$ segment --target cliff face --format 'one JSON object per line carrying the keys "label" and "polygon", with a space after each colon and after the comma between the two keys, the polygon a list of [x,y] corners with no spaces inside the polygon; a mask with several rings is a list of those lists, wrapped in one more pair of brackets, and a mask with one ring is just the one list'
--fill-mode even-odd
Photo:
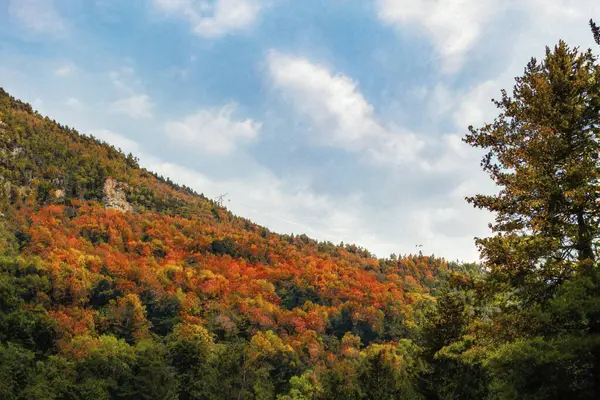
{"label": "cliff face", "polygon": [[132,206],[128,203],[126,199],[125,190],[128,186],[127,184],[121,183],[112,178],[107,178],[104,184],[103,191],[103,200],[105,208],[118,210],[122,212],[129,212],[133,210]]}

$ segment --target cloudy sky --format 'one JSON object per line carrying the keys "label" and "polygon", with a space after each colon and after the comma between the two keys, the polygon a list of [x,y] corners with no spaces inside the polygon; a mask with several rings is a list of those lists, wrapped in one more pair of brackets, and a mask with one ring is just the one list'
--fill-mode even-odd
{"label": "cloudy sky", "polygon": [[231,211],[282,233],[305,233],[314,238],[362,245],[379,256],[414,252],[420,243],[424,252],[452,259],[477,260],[473,237],[488,235],[489,213],[472,209],[464,200],[464,195],[495,190],[478,166],[481,154],[460,142],[468,127],[490,121],[496,113],[489,100],[503,88],[509,89],[531,56],[542,56],[546,45],[553,45],[561,38],[584,49],[594,45],[586,21],[593,17],[600,20],[600,0],[44,0],[0,0],[0,85],[15,96],[29,102],[41,113],[138,155],[142,165],[213,198],[227,192]]}

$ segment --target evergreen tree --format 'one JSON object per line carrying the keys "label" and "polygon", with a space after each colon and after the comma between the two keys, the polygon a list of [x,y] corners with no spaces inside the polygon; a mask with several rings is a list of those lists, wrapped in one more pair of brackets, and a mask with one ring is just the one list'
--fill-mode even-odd
{"label": "evergreen tree", "polygon": [[[495,236],[476,240],[490,273],[488,283],[491,294],[488,306],[494,307],[473,331],[482,336],[476,339],[479,345],[465,346],[474,336],[466,336],[442,350],[442,354],[453,354],[453,350],[462,349],[462,360],[479,358],[491,377],[490,391],[494,398],[546,399],[551,398],[594,398],[600,391],[600,287],[597,267],[600,215],[598,211],[600,170],[598,160],[600,141],[600,66],[591,51],[581,52],[561,41],[554,49],[547,48],[543,62],[532,59],[516,83],[511,97],[503,90],[501,100],[494,102],[501,112],[494,122],[477,129],[470,127],[465,142],[488,151],[481,164],[501,190],[497,195],[478,195],[466,199],[475,206],[495,212],[496,218],[491,226]],[[595,35],[597,27],[591,23]]]}
{"label": "evergreen tree", "polygon": [[523,76],[517,78],[512,98],[503,90],[501,100],[494,102],[501,111],[493,123],[476,130],[471,127],[465,141],[473,146],[488,150],[482,161],[483,168],[501,189],[497,195],[477,195],[468,199],[474,206],[496,212],[496,221],[491,227],[496,236],[476,240],[482,255],[495,276],[507,280],[522,292],[523,298],[533,301],[549,298],[560,283],[577,273],[582,273],[596,280],[594,264],[597,254],[596,242],[600,235],[600,219],[597,203],[600,198],[598,160],[600,133],[600,67],[595,56],[589,51],[582,53],[562,41],[552,50],[547,47],[545,59],[540,63],[534,58],[528,63]]}

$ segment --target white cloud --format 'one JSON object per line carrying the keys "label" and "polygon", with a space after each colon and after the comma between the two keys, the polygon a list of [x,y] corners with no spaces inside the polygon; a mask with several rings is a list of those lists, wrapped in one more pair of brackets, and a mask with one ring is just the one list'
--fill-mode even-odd
{"label": "white cloud", "polygon": [[257,19],[260,12],[263,7],[263,2],[260,0],[215,0],[211,2],[200,0],[154,0],[155,6],[160,10],[168,14],[177,16],[186,19],[191,25],[194,32],[201,36],[214,38],[223,36],[230,33],[247,29],[253,25]]}
{"label": "white cloud", "polygon": [[73,97],[69,97],[65,102],[69,107],[78,108],[82,107],[82,103],[78,99]]}
{"label": "white cloud", "polygon": [[500,99],[500,92],[502,88],[501,83],[505,81],[504,79],[493,79],[477,84],[463,95],[454,109],[453,116],[455,124],[465,131],[470,124],[477,128],[481,126],[486,122],[491,122],[490,118],[497,114],[495,105],[491,101],[492,98]]}
{"label": "white cloud", "polygon": [[55,76],[64,77],[68,76],[74,73],[76,68],[73,64],[69,63],[68,63],[61,66],[55,70]]}
{"label": "white cloud", "polygon": [[123,152],[128,153],[130,152],[135,154],[139,151],[139,147],[138,143],[112,131],[105,129],[94,129],[87,132],[87,134],[103,141],[113,146],[118,149],[120,148]]}
{"label": "white cloud", "polygon": [[237,120],[232,117],[236,110],[236,104],[230,104],[218,109],[208,109],[199,111],[186,117],[181,121],[171,121],[166,124],[165,129],[168,136],[186,146],[191,146],[204,153],[219,155],[231,154],[236,148],[238,141],[255,139],[258,135],[262,124],[251,119]]}
{"label": "white cloud", "polygon": [[151,118],[154,106],[147,94],[137,94],[132,96],[120,99],[115,101],[110,105],[109,109],[111,113],[127,115],[134,119]]}
{"label": "white cloud", "polygon": [[[461,141],[461,136],[453,134],[417,136],[382,121],[373,107],[360,91],[357,83],[346,75],[333,73],[330,68],[312,62],[307,59],[271,51],[267,61],[268,71],[274,87],[293,108],[312,123],[314,139],[318,144],[340,148],[350,152],[360,153],[372,163],[384,166],[402,166],[401,169],[381,169],[376,178],[382,183],[376,194],[361,192],[365,189],[357,182],[356,189],[361,196],[354,195],[355,201],[344,204],[344,199],[334,199],[330,213],[341,212],[342,219],[331,219],[338,239],[358,243],[382,256],[399,251],[414,251],[413,244],[424,243],[423,251],[453,258],[477,260],[477,252],[473,244],[473,235],[486,235],[489,214],[475,211],[463,200],[465,193],[455,193],[454,189],[469,181],[477,183],[471,195],[488,188],[486,176],[477,169],[479,154]],[[439,83],[429,91],[431,99],[426,101],[436,111],[447,113],[453,110],[455,103],[452,91]],[[397,200],[386,203],[384,217],[379,197]],[[351,226],[343,225],[343,218],[351,218]],[[317,221],[308,226],[320,226]],[[320,233],[316,237],[329,238]],[[307,218],[297,217],[305,223]],[[430,184],[431,190],[423,189]]]}
{"label": "white cloud", "polygon": [[[517,21],[523,17],[529,20],[524,24],[528,29],[515,41],[505,41],[501,45],[522,48],[539,41],[543,37],[552,37],[551,44],[557,40],[559,31],[573,33],[573,29],[565,29],[566,25],[579,26],[587,32],[587,20],[600,14],[600,3],[596,0],[524,0],[520,1],[496,0],[374,0],[379,19],[384,23],[402,30],[412,30],[417,29],[420,33],[429,37],[443,60],[441,67],[442,72],[453,73],[461,69],[467,54],[478,43],[483,33],[504,15],[511,13],[511,19]],[[498,32],[515,29],[511,22],[502,22],[507,26]],[[511,54],[519,53],[517,48]]]}
{"label": "white cloud", "polygon": [[109,104],[108,112],[112,114],[119,114],[126,115],[136,120],[152,118],[155,105],[150,97],[146,92],[143,84],[141,80],[136,74],[135,70],[129,64],[108,72],[108,77],[113,86],[118,97],[116,100]]}
{"label": "white cloud", "polygon": [[383,22],[401,29],[418,27],[425,34],[431,37],[437,50],[444,59],[443,68],[444,72],[454,72],[462,66],[464,56],[478,39],[482,29],[490,18],[492,16],[500,11],[502,2],[498,0],[389,0],[375,0],[378,16]]}
{"label": "white cloud", "polygon": [[344,149],[348,151],[360,152],[368,155],[370,161],[380,164],[401,163],[415,158],[424,144],[414,134],[385,126],[378,120],[373,107],[361,93],[356,82],[342,74],[334,74],[325,66],[313,63],[307,59],[277,52],[272,50],[267,58],[269,74],[275,87],[298,112],[308,117],[318,129],[318,136],[315,140],[320,144]]}
{"label": "white cloud", "polygon": [[59,36],[65,33],[66,29],[63,20],[55,8],[53,0],[9,0],[8,8],[10,17],[27,31],[31,33],[55,36]]}
{"label": "white cloud", "polygon": [[[140,159],[143,166],[192,188],[210,198],[214,198],[222,193],[228,193],[226,206],[233,212],[279,233],[304,233],[315,239],[358,244],[382,257],[394,253],[415,252],[414,244],[423,244],[423,253],[476,262],[478,254],[473,244],[473,235],[485,235],[489,213],[475,211],[461,199],[462,193],[440,204],[428,204],[424,202],[409,203],[399,200],[395,206],[386,208],[383,214],[381,208],[370,205],[369,195],[356,193],[339,197],[314,192],[309,186],[300,184],[291,180],[278,178],[268,171],[259,172],[251,178],[242,180],[234,179],[216,181],[197,171],[147,155],[141,155]],[[390,191],[390,195],[402,199],[402,187]],[[463,189],[470,194],[473,189],[480,191],[481,187],[468,185]]]}
{"label": "white cloud", "polygon": [[129,66],[124,66],[117,70],[114,70],[108,73],[109,78],[114,87],[121,93],[129,95],[133,95],[142,89],[142,85],[141,80],[137,77],[133,68]]}
{"label": "white cloud", "polygon": [[[573,46],[579,46],[583,49],[590,48],[597,48],[593,42],[588,25],[589,18],[600,16],[600,3],[596,0],[530,0],[512,4],[514,13],[527,21],[519,33],[518,40],[507,42],[501,37],[494,37],[494,42],[490,46],[499,46],[500,53],[508,55],[491,61],[499,68],[501,72],[479,81],[468,88],[462,88],[452,95],[456,102],[452,110],[454,121],[459,128],[464,130],[470,125],[477,127],[482,126],[484,122],[491,122],[498,113],[497,109],[491,101],[492,97],[499,100],[501,88],[505,89],[510,93],[514,84],[514,77],[522,75],[523,69],[532,56],[543,58],[546,45],[553,47],[561,38]],[[503,46],[509,47],[510,51],[504,51]]]}
{"label": "white cloud", "polygon": [[374,244],[378,240],[370,241],[375,237],[370,233],[361,234],[357,232],[368,232],[364,228],[365,223],[360,212],[362,208],[362,199],[358,196],[353,195],[343,198],[337,198],[326,195],[317,194],[304,185],[288,180],[281,180],[267,170],[260,171],[250,178],[241,180],[233,179],[216,181],[197,171],[166,161],[144,155],[140,157],[142,165],[162,175],[171,177],[178,182],[190,187],[210,198],[214,198],[222,193],[228,193],[226,206],[233,212],[279,233],[304,233],[312,237],[337,243],[344,241],[348,243],[355,242]]}
{"label": "white cloud", "polygon": [[460,174],[464,173],[468,174],[473,173],[468,169],[473,165],[477,165],[479,154],[462,141],[462,135],[454,134],[445,134],[438,138],[427,141],[428,150],[434,154],[432,157],[421,157],[418,161],[418,165],[422,171],[434,173],[447,173],[451,172]]}

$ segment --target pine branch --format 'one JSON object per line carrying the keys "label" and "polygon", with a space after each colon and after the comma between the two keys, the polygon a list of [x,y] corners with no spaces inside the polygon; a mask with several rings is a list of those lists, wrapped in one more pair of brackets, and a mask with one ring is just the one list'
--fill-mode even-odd
{"label": "pine branch", "polygon": [[592,31],[594,38],[594,39],[599,46],[600,44],[600,28],[591,18],[589,23]]}

